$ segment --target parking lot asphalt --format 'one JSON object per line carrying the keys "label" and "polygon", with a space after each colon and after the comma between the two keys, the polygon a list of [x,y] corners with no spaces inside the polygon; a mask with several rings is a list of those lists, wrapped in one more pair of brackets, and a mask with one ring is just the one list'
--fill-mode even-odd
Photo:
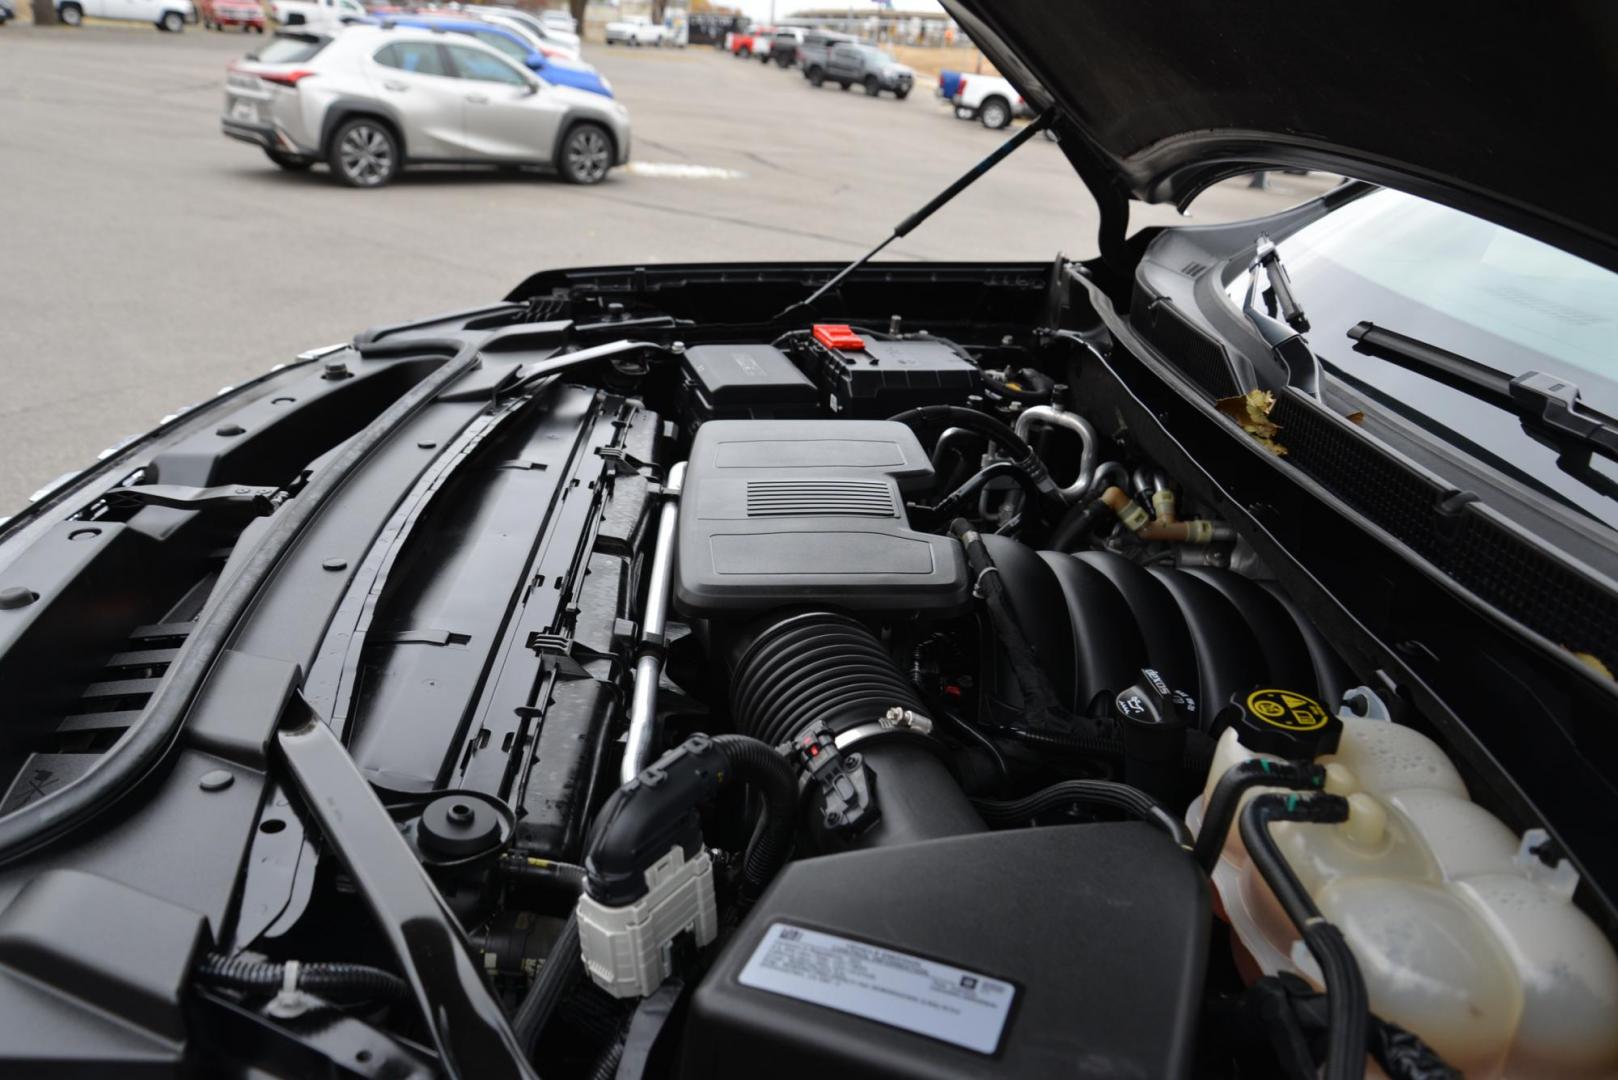
{"label": "parking lot asphalt", "polygon": [[[11,25],[0,30],[0,513],[14,512],[34,489],[181,406],[315,346],[341,341],[367,326],[495,300],[534,270],[622,262],[853,258],[997,144],[1002,135],[954,119],[924,84],[905,102],[810,87],[799,75],[698,47],[682,50],[587,49],[633,114],[635,164],[594,188],[573,188],[536,173],[421,170],[380,191],[345,190],[323,173],[282,174],[255,148],[223,138],[218,128],[225,65],[262,39],[192,29],[170,36],[143,26],[70,29]],[[1044,258],[1094,253],[1095,206],[1055,145],[1037,139],[886,254],[897,259]],[[1324,189],[1325,178],[1276,177],[1268,193],[1222,184],[1192,208],[1197,220],[1226,220],[1268,212]],[[1177,221],[1170,209],[1136,207],[1138,220]]]}

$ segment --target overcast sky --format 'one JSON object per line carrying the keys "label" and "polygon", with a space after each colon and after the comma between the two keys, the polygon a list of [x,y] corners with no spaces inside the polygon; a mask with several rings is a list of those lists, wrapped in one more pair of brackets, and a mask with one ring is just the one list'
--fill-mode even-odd
{"label": "overcast sky", "polygon": [[[879,6],[871,0],[789,0],[776,0],[773,6],[776,18],[784,18],[797,11],[829,8],[838,9],[852,9],[856,14],[873,12],[879,10]],[[771,0],[720,0],[720,2],[739,8],[754,19],[764,21],[771,17],[772,5]],[[936,12],[943,10],[935,0],[894,0],[893,7],[898,10]]]}

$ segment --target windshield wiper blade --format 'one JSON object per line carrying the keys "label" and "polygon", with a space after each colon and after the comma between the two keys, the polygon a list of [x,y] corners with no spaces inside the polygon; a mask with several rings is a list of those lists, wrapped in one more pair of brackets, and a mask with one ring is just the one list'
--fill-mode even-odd
{"label": "windshield wiper blade", "polygon": [[1593,450],[1618,459],[1618,422],[1581,404],[1579,387],[1570,380],[1531,369],[1513,377],[1490,366],[1364,320],[1348,330],[1347,335],[1356,342],[1356,349],[1429,377],[1519,416],[1533,435],[1565,453],[1568,442],[1576,445],[1587,454]]}

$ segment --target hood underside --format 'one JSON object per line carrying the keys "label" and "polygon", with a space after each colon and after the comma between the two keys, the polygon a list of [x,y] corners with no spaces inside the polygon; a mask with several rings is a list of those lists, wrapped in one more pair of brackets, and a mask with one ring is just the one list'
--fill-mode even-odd
{"label": "hood underside", "polygon": [[1137,200],[1185,204],[1210,183],[1257,168],[1295,166],[1332,171],[1410,191],[1499,222],[1609,267],[1618,267],[1618,216],[1610,196],[1618,154],[1606,136],[1618,87],[1618,7],[1608,4],[1435,6],[1383,3],[1300,7],[1271,0],[1239,5],[1155,5],[1076,0],[1055,5],[1040,0],[945,0],[945,6],[1032,102],[1055,104],[1119,185]]}

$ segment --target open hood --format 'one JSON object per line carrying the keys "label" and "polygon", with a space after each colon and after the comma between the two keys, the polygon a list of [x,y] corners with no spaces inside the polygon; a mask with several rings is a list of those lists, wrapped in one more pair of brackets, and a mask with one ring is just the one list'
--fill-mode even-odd
{"label": "open hood", "polygon": [[1068,148],[1092,188],[1103,204],[1124,192],[1139,200],[1182,204],[1219,179],[1258,168],[1292,166],[1332,171],[1406,190],[1482,216],[1610,267],[1618,267],[1618,213],[1612,194],[1618,151],[1606,136],[1618,90],[1618,7],[1609,4],[1433,6],[1386,3],[1307,6],[1275,2],[1162,6],[1097,0],[943,0],[950,12],[1031,101],[1058,107],[1066,129],[1089,145]]}

